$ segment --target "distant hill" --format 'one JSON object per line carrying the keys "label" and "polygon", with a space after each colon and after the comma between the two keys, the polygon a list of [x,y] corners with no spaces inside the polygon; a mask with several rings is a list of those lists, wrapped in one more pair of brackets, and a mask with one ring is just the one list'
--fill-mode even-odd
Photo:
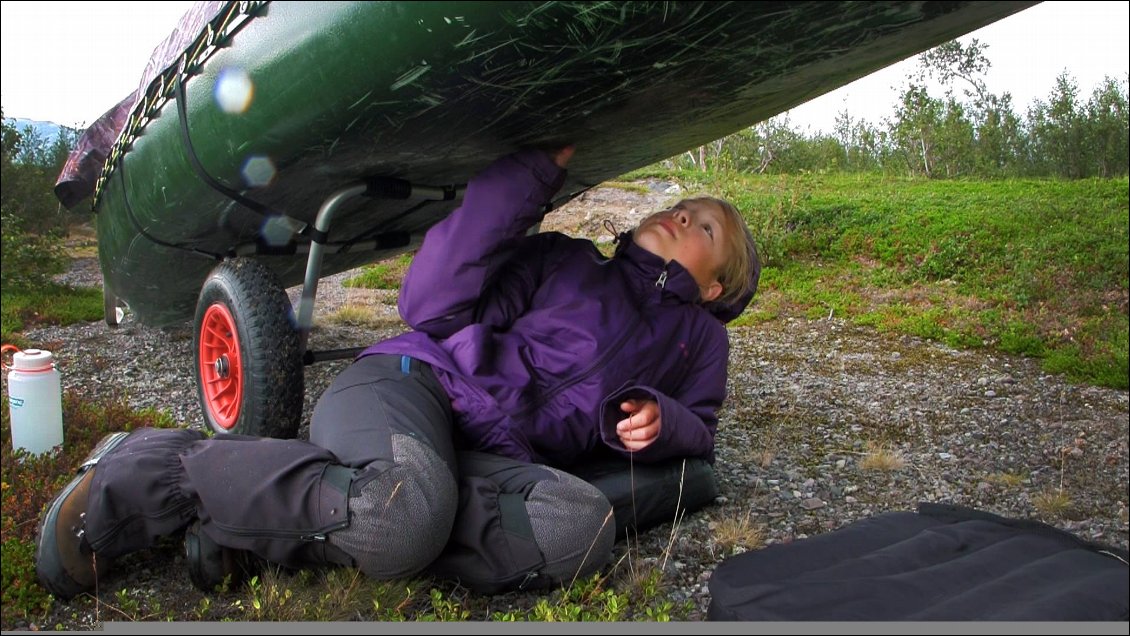
{"label": "distant hill", "polygon": [[64,126],[51,122],[33,120],[21,118],[12,118],[4,117],[4,123],[13,126],[19,133],[24,133],[25,129],[29,127],[33,129],[44,145],[49,146],[57,139]]}

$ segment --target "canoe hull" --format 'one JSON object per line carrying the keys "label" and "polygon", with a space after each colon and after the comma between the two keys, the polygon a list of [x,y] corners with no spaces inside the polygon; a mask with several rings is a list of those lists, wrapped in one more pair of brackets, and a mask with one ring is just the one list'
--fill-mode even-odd
{"label": "canoe hull", "polygon": [[[176,97],[134,107],[142,122],[123,137],[95,197],[101,261],[107,287],[145,323],[160,325],[191,319],[202,280],[221,258],[248,253],[268,264],[285,287],[301,282],[306,265],[303,236],[275,236],[267,218],[274,213],[309,224],[328,195],[361,178],[381,176],[434,185],[461,184],[496,157],[523,146],[578,144],[564,196],[742,129],[882,67],[1027,7],[1028,2],[949,2],[531,3],[271,2],[183,73],[183,119]],[[324,276],[390,256],[418,244],[426,230],[457,205],[362,197],[345,204],[328,237],[337,244],[370,235],[405,237],[379,249],[326,255]],[[271,210],[266,217],[217,190],[210,180]],[[230,97],[232,81],[251,90]]]}

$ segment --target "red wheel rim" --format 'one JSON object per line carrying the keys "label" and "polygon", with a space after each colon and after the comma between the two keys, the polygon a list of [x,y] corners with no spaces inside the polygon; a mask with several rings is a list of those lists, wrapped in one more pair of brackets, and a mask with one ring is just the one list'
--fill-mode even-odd
{"label": "red wheel rim", "polygon": [[205,406],[213,421],[223,428],[229,430],[233,428],[239,416],[243,390],[240,348],[234,320],[228,309],[222,304],[212,304],[206,311],[200,326],[199,353],[200,377]]}

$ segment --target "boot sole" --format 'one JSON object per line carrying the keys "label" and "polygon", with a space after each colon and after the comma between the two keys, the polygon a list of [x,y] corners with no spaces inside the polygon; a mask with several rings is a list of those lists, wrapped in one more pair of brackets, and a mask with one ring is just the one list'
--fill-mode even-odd
{"label": "boot sole", "polygon": [[118,446],[130,433],[118,432],[105,437],[97,444],[78,469],[78,474],[51,503],[40,522],[36,553],[37,574],[41,585],[54,595],[69,600],[89,588],[71,578],[63,564],[58,549],[58,540],[57,531],[58,519],[63,503],[84,480],[90,477],[89,473],[102,457]]}

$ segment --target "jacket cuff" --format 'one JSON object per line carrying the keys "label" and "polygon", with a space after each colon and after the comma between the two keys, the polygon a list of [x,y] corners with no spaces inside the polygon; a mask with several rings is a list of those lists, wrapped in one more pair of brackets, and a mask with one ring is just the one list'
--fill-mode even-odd
{"label": "jacket cuff", "polygon": [[563,186],[567,176],[567,171],[557,165],[547,152],[539,149],[527,149],[516,152],[513,156],[515,160],[528,168],[535,177],[544,187],[545,196],[548,200]]}
{"label": "jacket cuff", "polygon": [[[616,427],[618,422],[627,416],[619,407],[620,403],[628,399],[652,400],[661,404],[658,394],[649,388],[640,386],[631,386],[615,392],[604,399],[601,405],[601,419],[599,427],[601,437],[603,442],[612,449],[625,454],[631,453],[623,445],[617,433]],[[637,451],[634,455],[638,456],[641,451]],[[662,409],[660,405],[661,415],[662,417]]]}

